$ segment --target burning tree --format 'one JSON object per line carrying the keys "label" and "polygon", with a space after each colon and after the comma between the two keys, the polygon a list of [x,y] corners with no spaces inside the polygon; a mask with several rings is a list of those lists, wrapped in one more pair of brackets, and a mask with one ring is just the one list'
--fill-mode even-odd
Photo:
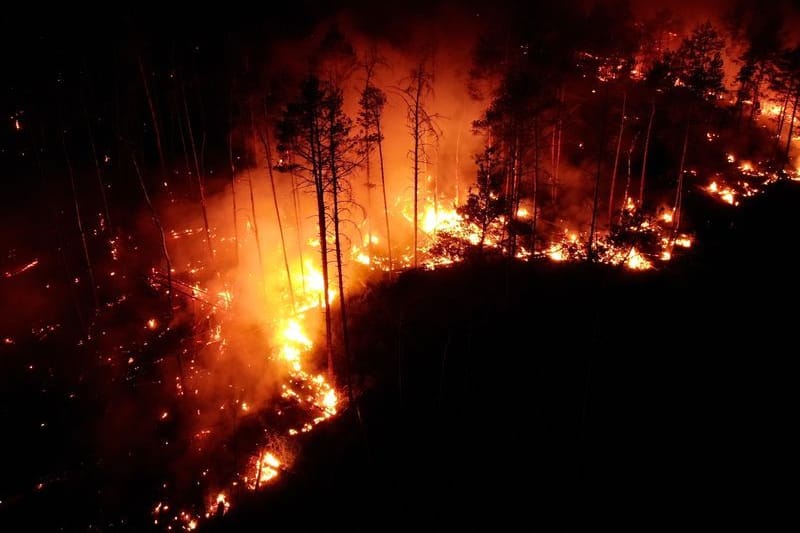
{"label": "burning tree", "polygon": [[350,186],[347,176],[359,165],[355,156],[358,140],[351,135],[352,121],[342,110],[343,100],[341,90],[329,83],[321,82],[316,76],[309,76],[302,84],[299,98],[287,106],[278,125],[278,137],[281,143],[280,149],[293,155],[284,159],[295,163],[284,163],[279,169],[299,172],[311,188],[316,199],[320,256],[323,280],[324,308],[329,373],[333,376],[332,333],[331,317],[329,255],[331,238],[333,242],[335,260],[337,268],[337,281],[345,351],[347,358],[348,342],[342,259],[342,223],[348,211],[347,204],[350,200]]}
{"label": "burning tree", "polygon": [[430,146],[429,137],[438,138],[436,126],[434,121],[435,115],[430,113],[426,105],[426,99],[431,95],[433,88],[433,74],[428,65],[428,59],[424,58],[411,73],[407,87],[400,92],[407,106],[407,125],[413,141],[413,148],[409,151],[412,162],[413,196],[413,238],[414,258],[413,263],[414,267],[418,267],[419,199],[419,177],[422,165],[428,162],[428,150]]}
{"label": "burning tree", "polygon": [[800,46],[782,51],[777,60],[777,65],[772,84],[785,98],[776,136],[778,144],[780,142],[781,134],[790,106],[792,110],[788,122],[788,130],[785,148],[782,152],[783,158],[788,160],[794,128],[794,124],[797,113],[797,108],[800,101]]}
{"label": "burning tree", "polygon": [[485,148],[483,153],[475,157],[478,168],[476,186],[470,189],[466,204],[458,208],[458,213],[468,221],[474,223],[480,230],[477,246],[479,250],[482,250],[490,227],[507,211],[506,199],[502,192],[503,176],[495,148],[490,146]]}
{"label": "burning tree", "polygon": [[373,52],[367,59],[365,63],[366,78],[359,102],[360,107],[358,122],[362,129],[364,145],[368,193],[372,185],[370,181],[370,157],[373,150],[377,147],[380,170],[382,193],[385,220],[388,258],[389,263],[388,267],[390,272],[392,271],[392,251],[386,187],[383,147],[382,116],[384,107],[386,103],[386,95],[382,90],[374,85],[372,81],[375,67],[378,61],[377,55]]}

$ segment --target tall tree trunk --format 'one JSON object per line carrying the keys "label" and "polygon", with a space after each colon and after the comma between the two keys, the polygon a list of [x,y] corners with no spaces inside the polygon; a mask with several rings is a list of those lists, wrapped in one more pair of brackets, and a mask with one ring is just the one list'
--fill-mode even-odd
{"label": "tall tree trunk", "polygon": [[690,107],[689,115],[686,126],[680,163],[677,188],[673,211],[674,224],[673,237],[673,242],[677,235],[681,222],[683,195],[685,162],[689,135],[691,115],[691,109]]}
{"label": "tall tree trunk", "polygon": [[456,140],[455,167],[455,204],[456,206],[460,205],[460,150],[462,130],[463,125],[460,120]]}
{"label": "tall tree trunk", "polygon": [[194,185],[192,178],[192,170],[185,136],[181,111],[179,109],[176,111],[177,115],[177,121],[180,141],[184,158],[184,162],[186,178],[187,191],[191,199],[193,196],[192,192]]}
{"label": "tall tree trunk", "polygon": [[[166,264],[167,282],[167,287],[168,317],[173,318],[172,279],[172,268],[167,246],[167,241],[164,229],[156,210],[152,203],[146,187],[138,164],[133,150],[131,148],[131,156],[134,168],[147,206],[151,214],[151,218],[155,226],[159,233],[162,253],[164,259]],[[178,365],[181,395],[185,388],[185,375],[182,357],[180,350],[175,350],[177,364]]]}
{"label": "tall tree trunk", "polygon": [[759,68],[759,73],[754,83],[753,98],[753,105],[751,106],[751,110],[749,118],[749,122],[752,124],[755,120],[756,114],[756,110],[760,108],[760,104],[761,86],[765,77],[765,73],[763,68]]}
{"label": "tall tree trunk", "polygon": [[301,289],[304,295],[306,291],[305,268],[303,254],[303,245],[300,207],[298,197],[298,188],[295,171],[293,169],[290,174],[291,175],[292,197],[296,231],[297,248],[300,268],[301,280]]}
{"label": "tall tree trunk", "polygon": [[166,163],[162,146],[160,128],[154,104],[149,87],[149,85],[141,56],[140,54],[137,58],[141,77],[143,82],[146,97],[156,138],[156,144],[159,157],[159,161],[162,174],[165,181],[167,178]]}
{"label": "tall tree trunk", "polygon": [[[638,132],[634,135],[627,153],[627,172],[625,185],[623,199],[623,210],[628,203],[630,188],[632,177],[632,155],[634,151],[636,142],[638,139]],[[623,216],[622,215],[624,211],[621,211],[619,219],[619,224],[621,224]]]}
{"label": "tall tree trunk", "polygon": [[647,162],[652,129],[656,109],[655,102],[655,97],[652,98],[651,105],[650,118],[649,118],[645,142],[643,154],[643,158],[641,170],[639,193],[638,203],[641,210],[643,204],[646,179]]}
{"label": "tall tree trunk", "polygon": [[614,204],[615,189],[617,176],[619,159],[624,128],[627,97],[626,91],[623,95],[623,101],[620,122],[619,132],[617,142],[609,195],[608,212],[608,220],[609,228],[612,224],[612,219]]}
{"label": "tall tree trunk", "polygon": [[[267,289],[266,284],[266,273],[264,265],[257,218],[252,177],[249,177],[248,182],[251,216],[254,236],[256,241],[257,257],[259,269],[259,273],[258,278],[261,283],[263,293],[265,297]],[[258,133],[252,108],[251,109],[251,125],[253,132],[253,143],[255,143]],[[254,154],[256,152],[254,144]]]}
{"label": "tall tree trunk", "polygon": [[370,265],[372,262],[373,253],[372,234],[372,191],[373,185],[371,181],[371,152],[372,148],[370,140],[366,140],[364,149],[366,182],[367,208],[368,215],[366,220],[367,226],[367,248],[366,252],[369,259]]}
{"label": "tall tree trunk", "polygon": [[326,346],[329,381],[334,382],[335,378],[332,347],[332,332],[329,291],[330,283],[328,257],[327,221],[325,201],[325,186],[322,166],[323,156],[318,120],[316,115],[312,121],[311,139],[312,163],[312,171],[314,175],[315,189],[317,204],[317,215],[318,221],[321,264],[323,279],[324,318],[326,331]]}
{"label": "tall tree trunk", "polygon": [[386,229],[387,249],[389,264],[389,274],[391,279],[393,270],[392,251],[390,232],[386,186],[384,161],[383,150],[383,140],[381,128],[381,122],[379,118],[376,122],[377,143],[380,167],[382,192],[383,200]]}
{"label": "tall tree trunk", "polygon": [[230,171],[230,179],[232,198],[233,230],[234,228],[234,242],[235,260],[237,267],[239,263],[239,250],[237,210],[236,189],[236,172],[233,155],[232,144],[232,137],[233,133],[232,128],[232,120],[231,122],[228,134],[228,152]]}
{"label": "tall tree trunk", "polygon": [[519,207],[520,197],[521,155],[521,141],[519,131],[515,125],[514,129],[515,133],[512,151],[510,190],[508,198],[508,209],[506,226],[509,239],[509,257],[515,257],[516,253],[517,239],[516,233],[513,228],[510,222],[516,218],[516,213]]}
{"label": "tall tree trunk", "polygon": [[277,198],[272,161],[271,146],[269,134],[269,123],[267,110],[265,103],[264,108],[265,119],[267,120],[266,133],[264,134],[259,129],[259,135],[264,148],[268,173],[279,232],[285,269],[291,302],[293,311],[296,312],[296,305],[292,280],[286,246],[284,230],[278,202]]}
{"label": "tall tree trunk", "polygon": [[534,145],[533,149],[534,155],[533,183],[532,200],[533,204],[532,223],[531,250],[532,255],[535,255],[536,251],[536,241],[538,214],[538,197],[539,173],[539,147],[540,129],[538,116],[534,116]]}
{"label": "tall tree trunk", "polygon": [[788,161],[790,155],[790,151],[792,139],[792,136],[794,132],[794,123],[796,115],[798,104],[798,100],[800,100],[800,86],[795,88],[795,95],[793,104],[792,109],[791,120],[790,118],[786,144],[784,154],[785,159]]}
{"label": "tall tree trunk", "polygon": [[558,100],[557,118],[554,133],[554,150],[552,166],[553,166],[553,174],[551,196],[551,202],[556,207],[558,200],[558,192],[560,173],[560,165],[562,142],[563,120],[563,110],[564,90],[562,86],[559,91]]}
{"label": "tall tree trunk", "polygon": [[413,167],[414,197],[413,201],[414,219],[414,234],[413,238],[414,256],[413,268],[418,268],[418,225],[419,221],[418,204],[419,175],[420,153],[421,121],[420,112],[421,96],[423,85],[423,76],[421,68],[417,75],[417,84],[414,102],[414,119],[413,141],[414,145],[413,160]]}
{"label": "tall tree trunk", "polygon": [[204,230],[211,261],[213,262],[215,256],[211,237],[208,218],[206,198],[205,193],[204,178],[202,174],[197,152],[189,110],[184,87],[181,84],[181,91],[183,99],[183,104],[190,143],[191,146],[197,179],[204,226]]}
{"label": "tall tree trunk", "polygon": [[83,225],[76,188],[73,169],[66,145],[65,136],[62,127],[62,143],[67,170],[70,183],[74,206],[77,226],[80,235],[83,253],[90,285],[93,302],[95,309],[99,309],[99,303],[94,273],[87,242],[85,229]]}
{"label": "tall tree trunk", "polygon": [[349,331],[347,319],[347,310],[343,277],[343,266],[341,246],[339,192],[339,178],[336,160],[336,146],[334,138],[335,132],[334,124],[329,124],[329,168],[331,175],[332,186],[334,237],[335,255],[337,270],[337,280],[340,311],[345,368],[345,377],[349,404],[353,406],[353,399]]}
{"label": "tall tree trunk", "polygon": [[172,299],[173,290],[172,283],[172,270],[171,261],[167,246],[167,241],[164,229],[156,210],[151,200],[140,169],[133,150],[131,148],[131,157],[135,172],[147,206],[150,212],[152,221],[159,233],[162,255],[166,265],[167,290],[168,312],[171,318],[173,314]]}
{"label": "tall tree trunk", "polygon": [[776,132],[776,152],[780,144],[781,135],[782,133],[791,94],[791,89],[787,89],[786,94],[784,97],[783,102],[779,116],[778,121]]}
{"label": "tall tree trunk", "polygon": [[590,225],[590,232],[587,243],[587,260],[591,262],[595,260],[595,251],[594,247],[597,224],[597,218],[599,206],[599,199],[602,163],[606,132],[605,131],[607,117],[605,110],[608,104],[608,87],[606,86],[604,99],[605,101],[600,111],[600,127],[596,130],[598,131],[597,152],[597,162],[594,189],[591,224]]}
{"label": "tall tree trunk", "polygon": [[83,97],[83,93],[81,92],[82,107],[86,122],[88,135],[92,157],[95,168],[95,172],[100,193],[103,209],[103,213],[105,217],[105,229],[110,229],[112,223],[104,184],[98,156],[91,122],[86,104]]}

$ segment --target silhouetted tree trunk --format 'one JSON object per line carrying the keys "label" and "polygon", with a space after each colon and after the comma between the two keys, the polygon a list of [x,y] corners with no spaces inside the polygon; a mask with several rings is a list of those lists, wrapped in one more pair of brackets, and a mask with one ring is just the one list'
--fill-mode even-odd
{"label": "silhouetted tree trunk", "polygon": [[591,224],[590,225],[590,232],[587,243],[587,260],[591,262],[595,260],[595,251],[594,247],[597,224],[597,217],[599,206],[599,198],[603,153],[606,140],[606,134],[605,129],[607,116],[605,110],[608,103],[608,88],[606,85],[604,103],[600,110],[600,127],[596,130],[598,131],[597,148],[597,160],[594,189]]}
{"label": "silhouetted tree trunk", "polygon": [[304,295],[306,291],[305,273],[305,269],[303,253],[303,244],[301,218],[299,201],[298,196],[298,187],[296,174],[293,168],[290,173],[291,178],[292,196],[294,214],[296,229],[296,237],[301,279],[301,289]]}
{"label": "silhouetted tree trunk", "polygon": [[610,227],[612,224],[612,219],[614,204],[614,200],[616,181],[618,169],[619,159],[624,129],[627,95],[626,91],[623,95],[623,101],[620,122],[619,132],[617,140],[615,156],[610,188],[608,208],[608,223]]}
{"label": "silhouetted tree trunk", "polygon": [[419,220],[418,199],[419,177],[421,130],[421,120],[420,111],[423,82],[421,65],[415,80],[416,86],[413,103],[414,107],[413,116],[413,142],[414,146],[413,153],[413,192],[414,234],[413,238],[414,256],[413,266],[417,269],[418,263],[418,226]]}
{"label": "silhouetted tree trunk", "polygon": [[83,253],[90,285],[92,298],[96,310],[99,306],[99,302],[97,292],[97,288],[87,242],[85,229],[84,228],[76,189],[72,164],[67,149],[63,127],[62,128],[62,143],[67,170],[70,183],[75,212],[77,226],[80,235]]}
{"label": "silhouetted tree trunk", "polygon": [[424,99],[431,89],[431,74],[426,68],[425,59],[412,71],[410,85],[405,89],[404,94],[407,98],[406,103],[408,109],[407,120],[413,142],[413,148],[410,154],[412,158],[413,186],[414,233],[413,237],[414,255],[413,265],[415,269],[418,265],[419,227],[419,177],[421,164],[427,162],[426,141],[426,135],[436,136],[433,124],[433,118],[427,111],[424,104]]}
{"label": "silhouetted tree trunk", "polygon": [[534,135],[534,142],[533,151],[534,157],[533,180],[532,201],[533,205],[532,220],[531,253],[535,255],[536,249],[536,240],[538,213],[538,199],[539,177],[539,147],[540,129],[538,116],[535,116],[533,125]]}
{"label": "silhouetted tree trunk", "polygon": [[102,230],[110,229],[112,223],[104,184],[98,156],[92,127],[86,104],[83,97],[83,93],[81,90],[81,101],[84,115],[86,122],[93,164],[94,164],[97,182],[100,193],[103,209],[103,213],[105,217],[105,224]]}
{"label": "silhouetted tree trunk", "polygon": [[[678,182],[673,210],[674,216],[673,242],[677,235],[681,222],[683,194],[685,167],[685,162],[689,136],[690,124],[690,118],[687,118],[687,123],[685,131],[684,139],[679,169]],[[689,117],[691,117],[691,108],[689,112]]]}
{"label": "silhouetted tree trunk", "polygon": [[138,64],[150,113],[156,139],[156,144],[159,157],[160,168],[164,179],[167,180],[166,164],[162,145],[159,122],[158,121],[154,103],[150,92],[149,85],[141,56],[137,56]]}
{"label": "silhouetted tree trunk", "polygon": [[208,218],[206,197],[205,192],[204,178],[202,174],[197,152],[189,110],[184,88],[181,84],[181,91],[183,100],[183,104],[188,133],[196,172],[205,234],[207,246],[209,251],[211,261],[213,262],[215,257],[210,231]]}
{"label": "silhouetted tree trunk", "polygon": [[[131,157],[134,169],[147,206],[151,216],[151,220],[159,233],[162,256],[166,265],[168,313],[171,318],[173,314],[172,299],[173,288],[172,283],[172,269],[171,262],[167,246],[167,242],[164,229],[157,212],[151,200],[140,169],[133,150],[131,148]],[[180,351],[177,349],[178,356],[180,360]],[[181,371],[181,378],[183,381],[183,374]]]}
{"label": "silhouetted tree trunk", "polygon": [[553,205],[557,205],[558,197],[561,152],[562,146],[563,118],[563,107],[564,91],[562,86],[559,93],[557,116],[555,132],[556,132],[554,161],[553,188],[551,194]]}
{"label": "silhouetted tree trunk", "polygon": [[[258,276],[265,298],[266,296],[266,272],[264,266],[257,217],[252,177],[249,177],[248,182],[250,206],[253,231],[256,243],[257,255],[259,270]],[[254,113],[251,106],[251,125],[253,132],[253,142],[255,143],[258,137],[258,133],[255,121]],[[254,150],[255,153],[255,145]]]}
{"label": "silhouetted tree trunk", "polygon": [[783,128],[783,125],[785,121],[786,113],[789,103],[791,95],[791,91],[787,90],[782,103],[781,110],[779,114],[777,126],[776,131],[776,149],[778,145],[779,145]]}
{"label": "silhouetted tree trunk", "polygon": [[[167,242],[164,229],[156,210],[152,203],[146,188],[141,171],[138,164],[133,150],[131,148],[131,157],[136,174],[153,222],[159,233],[163,258],[166,264],[168,315],[171,319],[173,315],[172,296],[172,271],[171,262],[167,246]],[[185,375],[182,358],[181,350],[175,350],[176,359],[178,367],[180,383],[180,390],[182,395],[185,388]]]}
{"label": "silhouetted tree trunk", "polygon": [[793,103],[792,110],[791,118],[789,122],[789,125],[787,138],[784,155],[785,159],[788,160],[789,159],[792,137],[794,130],[794,123],[796,115],[798,103],[798,100],[800,100],[800,87],[795,89],[795,95]]}
{"label": "silhouetted tree trunk", "polygon": [[259,135],[265,152],[266,162],[276,216],[280,236],[283,259],[289,292],[293,311],[296,311],[296,305],[292,280],[287,251],[282,221],[278,202],[273,170],[271,146],[269,132],[269,117],[265,102],[264,107],[264,114],[267,122],[266,126],[266,135],[259,130]]}
{"label": "silhouetted tree trunk", "polygon": [[[627,171],[626,180],[623,197],[623,210],[627,204],[629,196],[630,191],[630,187],[632,176],[632,156],[638,136],[638,131],[631,141],[631,143],[627,153]],[[621,210],[619,220],[619,224],[623,223],[622,222],[622,212]]]}
{"label": "silhouetted tree trunk", "polygon": [[643,206],[646,178],[647,162],[650,142],[656,107],[655,106],[655,97],[651,102],[651,107],[644,147],[642,165],[641,171],[638,203],[640,208]]}
{"label": "silhouetted tree trunk", "polygon": [[233,225],[234,233],[234,256],[237,267],[239,263],[239,246],[238,231],[237,210],[236,187],[236,172],[233,155],[232,142],[232,137],[233,133],[232,128],[232,121],[230,122],[228,136],[228,155],[230,170],[230,178],[232,202]]}
{"label": "silhouetted tree trunk", "polygon": [[381,121],[379,117],[375,124],[377,133],[377,144],[380,166],[382,193],[385,219],[387,243],[387,250],[389,265],[389,272],[391,277],[393,270],[392,250],[390,226],[389,220],[385,173],[383,149],[383,137],[381,129]]}

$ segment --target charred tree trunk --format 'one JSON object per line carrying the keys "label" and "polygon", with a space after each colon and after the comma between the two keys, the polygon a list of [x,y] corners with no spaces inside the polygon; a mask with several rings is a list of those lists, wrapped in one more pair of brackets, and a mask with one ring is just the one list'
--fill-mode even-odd
{"label": "charred tree trunk", "polygon": [[[167,246],[167,241],[164,229],[156,210],[151,200],[140,169],[133,150],[131,150],[131,157],[135,172],[147,206],[151,216],[151,220],[159,233],[162,255],[166,265],[168,313],[171,318],[173,314],[172,297],[172,272],[171,261]],[[176,351],[180,360],[180,351]],[[183,374],[181,371],[181,379],[183,382]],[[182,368],[182,364],[179,360],[179,364]]]}
{"label": "charred tree trunk", "polygon": [[[285,237],[277,196],[272,161],[271,145],[269,134],[268,122],[266,134],[263,134],[259,129],[259,135],[264,148],[268,173],[279,232],[288,287],[293,311],[296,311],[296,305],[292,280],[286,246]],[[268,116],[265,103],[265,110],[264,108],[265,117],[268,121]]]}
{"label": "charred tree trunk", "polygon": [[414,234],[413,238],[414,256],[413,267],[418,268],[418,225],[419,221],[418,200],[419,178],[419,168],[421,156],[421,127],[422,123],[421,118],[421,101],[423,85],[423,73],[421,67],[417,74],[415,95],[413,103],[414,107],[413,116],[413,178],[414,196],[413,200],[414,222]]}
{"label": "charred tree trunk", "polygon": [[788,130],[787,139],[784,154],[784,158],[788,161],[790,154],[791,144],[792,140],[792,136],[794,132],[794,123],[796,115],[798,104],[798,100],[800,100],[800,87],[796,87],[794,100],[792,108],[792,112]]}
{"label": "charred tree trunk", "polygon": [[556,123],[554,133],[553,174],[551,196],[552,205],[556,206],[558,201],[558,192],[560,173],[560,164],[562,144],[563,119],[564,91],[562,86],[559,91],[558,104]]}
{"label": "charred tree trunk", "polygon": [[305,278],[305,268],[303,256],[303,249],[302,232],[300,208],[298,197],[298,188],[295,170],[291,170],[292,199],[296,229],[296,234],[297,246],[301,278],[301,289],[304,295],[306,291]]}
{"label": "charred tree trunk", "polygon": [[651,108],[643,152],[643,157],[641,171],[639,193],[638,203],[640,208],[643,206],[644,195],[646,179],[647,163],[650,142],[656,107],[655,106],[655,97],[651,102]]}
{"label": "charred tree trunk", "polygon": [[383,144],[381,126],[381,122],[379,118],[376,122],[377,143],[380,167],[382,192],[384,208],[387,244],[387,249],[389,264],[389,274],[391,278],[393,270],[392,251],[388,210],[384,161],[383,150]]}
{"label": "charred tree trunk", "polygon": [[685,162],[689,136],[690,124],[690,119],[687,119],[687,123],[684,138],[680,163],[677,188],[673,211],[674,215],[674,219],[673,242],[677,235],[681,222],[684,178],[685,168]]}
{"label": "charred tree trunk", "polygon": [[[256,241],[257,257],[259,269],[259,273],[258,278],[261,282],[263,294],[266,298],[266,273],[264,267],[256,210],[256,205],[254,197],[254,190],[251,176],[248,180],[248,182],[251,216],[254,236]],[[251,107],[251,125],[254,138],[253,143],[258,136],[254,114]]]}
{"label": "charred tree trunk", "polygon": [[539,147],[540,129],[538,117],[534,117],[534,145],[533,149],[534,155],[533,182],[532,200],[533,204],[532,223],[531,248],[531,253],[535,255],[536,249],[536,239],[538,215],[538,197],[539,173]]}
{"label": "charred tree trunk", "polygon": [[339,191],[340,186],[336,160],[336,145],[334,139],[335,128],[332,123],[329,128],[330,132],[329,149],[332,197],[332,216],[334,228],[334,239],[335,257],[337,269],[337,279],[342,335],[342,340],[344,356],[346,385],[349,404],[353,406],[353,396],[351,376],[351,360],[348,322],[347,317],[347,310],[343,277],[343,266],[341,245]]}
{"label": "charred tree trunk", "polygon": [[150,113],[156,139],[156,143],[161,171],[164,179],[167,180],[167,175],[165,159],[162,144],[159,124],[154,104],[149,87],[149,85],[141,56],[138,56],[138,64]]}
{"label": "charred tree trunk", "polygon": [[215,257],[210,231],[208,217],[204,181],[198,157],[188,105],[185,92],[183,86],[181,88],[185,116],[194,163],[197,176],[198,188],[202,213],[205,235],[211,261],[213,262]]}
{"label": "charred tree trunk", "polygon": [[785,123],[786,113],[791,95],[791,89],[787,89],[786,94],[784,97],[783,102],[779,116],[778,121],[776,132],[776,152],[780,145],[780,141],[784,123]]}
{"label": "charred tree trunk", "polygon": [[608,103],[608,89],[606,85],[605,96],[605,104],[600,111],[600,127],[598,128],[597,151],[597,162],[594,189],[591,224],[590,225],[590,232],[587,243],[587,260],[591,262],[595,260],[595,251],[594,247],[597,224],[597,215],[599,207],[599,199],[603,152],[606,139],[605,137],[606,117],[605,109]]}
{"label": "charred tree trunk", "polygon": [[233,156],[232,141],[232,123],[228,133],[228,154],[230,170],[230,179],[232,198],[232,209],[234,233],[234,248],[236,265],[238,266],[239,262],[239,251],[238,228],[237,211],[236,188],[236,170]]}
{"label": "charred tree trunk", "polygon": [[75,184],[74,173],[71,161],[69,156],[62,127],[62,143],[67,170],[70,184],[74,207],[77,227],[80,235],[84,259],[86,264],[87,272],[90,284],[92,298],[95,309],[99,308],[99,302],[96,283],[88,247],[85,229],[83,223]]}
{"label": "charred tree trunk", "polygon": [[105,217],[105,225],[104,230],[111,227],[111,218],[101,170],[98,156],[92,127],[91,122],[86,104],[83,98],[83,94],[81,91],[81,98],[83,111],[86,122],[89,141],[93,163],[95,168],[95,172],[103,208],[103,213]]}
{"label": "charred tree trunk", "polygon": [[[627,206],[628,202],[632,177],[632,157],[638,137],[638,131],[631,141],[631,143],[627,153],[627,172],[623,198],[623,209]],[[619,219],[619,224],[622,224],[622,216],[623,212],[621,211]]]}
{"label": "charred tree trunk", "polygon": [[619,159],[624,128],[626,107],[627,97],[627,93],[623,93],[623,101],[620,122],[619,132],[617,140],[615,156],[611,179],[608,208],[608,220],[609,228],[612,224],[612,219],[614,204],[615,189],[617,176]]}

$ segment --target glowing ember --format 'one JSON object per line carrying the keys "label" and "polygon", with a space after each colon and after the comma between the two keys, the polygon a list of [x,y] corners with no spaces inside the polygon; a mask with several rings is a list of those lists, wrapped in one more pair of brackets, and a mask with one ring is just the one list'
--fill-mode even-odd
{"label": "glowing ember", "polygon": [[627,267],[633,270],[646,270],[652,268],[652,264],[645,258],[634,248],[632,248],[628,256],[626,263]]}
{"label": "glowing ember", "polygon": [[158,327],[158,322],[155,318],[151,318],[147,320],[146,325],[147,329],[154,330]]}
{"label": "glowing ember", "polygon": [[720,186],[717,181],[713,181],[707,188],[706,190],[713,195],[717,196],[725,202],[731,205],[737,206],[739,203],[736,199],[736,192],[731,188],[727,186]]}
{"label": "glowing ember", "polygon": [[4,275],[7,279],[17,275],[21,274],[35,267],[39,264],[39,259],[35,259],[30,262],[14,270],[5,272]]}

